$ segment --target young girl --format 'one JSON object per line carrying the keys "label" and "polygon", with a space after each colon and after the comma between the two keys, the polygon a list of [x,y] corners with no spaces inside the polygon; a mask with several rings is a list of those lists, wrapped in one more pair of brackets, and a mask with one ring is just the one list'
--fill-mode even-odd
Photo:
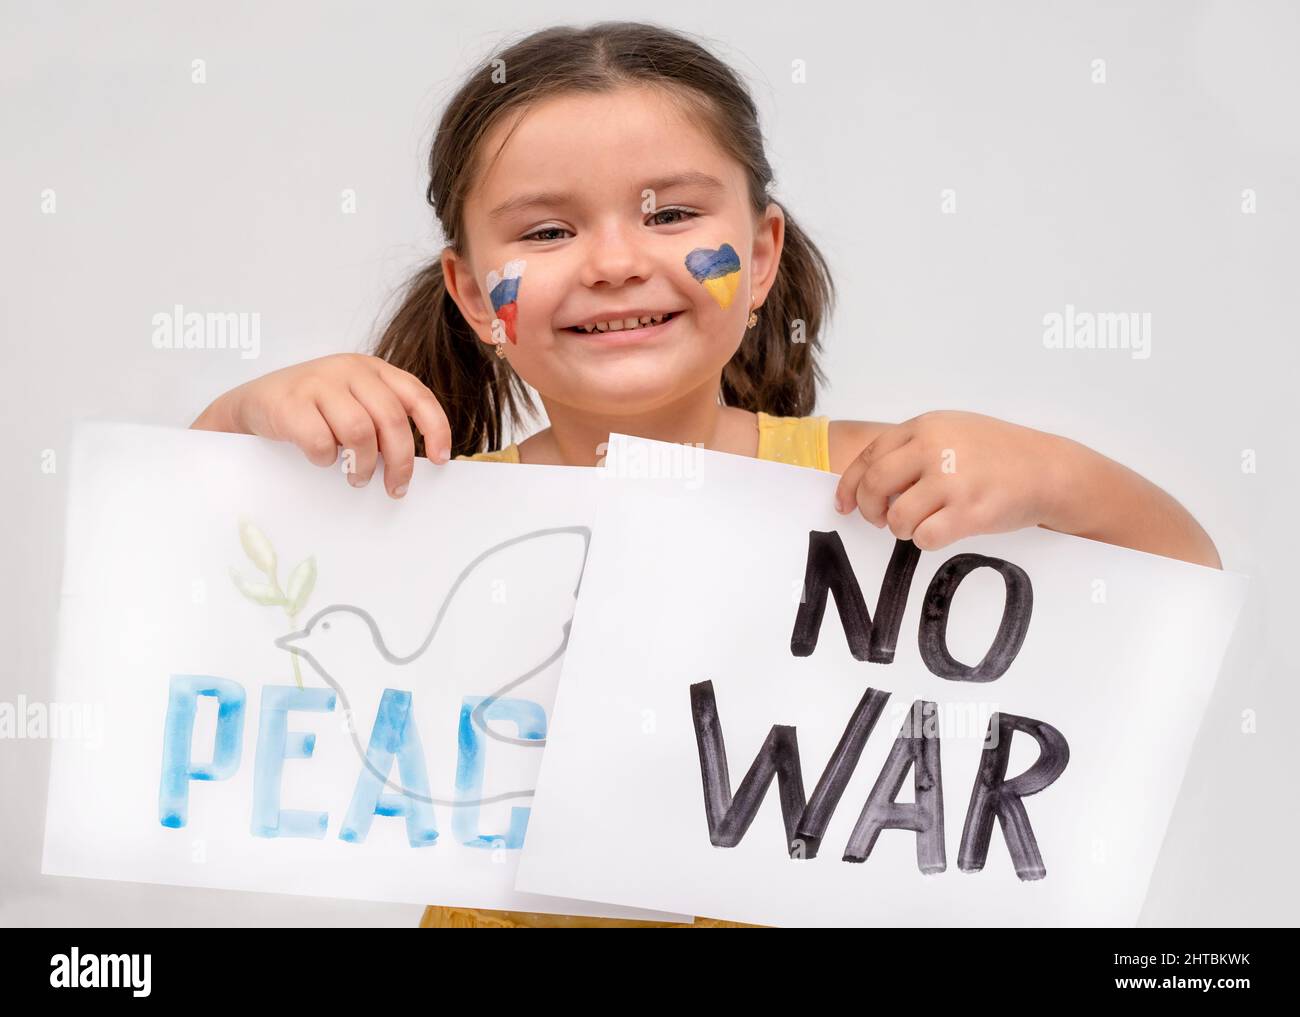
{"label": "young girl", "polygon": [[[293,441],[316,465],[329,466],[347,449],[351,484],[367,484],[382,454],[383,481],[392,498],[405,494],[415,455],[543,464],[596,465],[613,431],[816,468],[840,474],[835,505],[930,551],[965,537],[1035,525],[1218,568],[1219,558],[1207,534],[1174,499],[1135,473],[1073,441],[970,412],[932,412],[896,425],[813,416],[820,338],[834,290],[819,250],[768,190],[773,178],[752,99],[734,71],[681,34],[641,23],[603,23],[543,30],[506,49],[471,75],[442,115],[431,151],[428,192],[447,242],[440,256],[418,273],[372,355],[332,355],[253,380],[217,398],[191,426]],[[429,907],[421,925],[641,924]],[[537,409],[525,384],[538,392],[551,426],[501,448],[505,418],[516,428]]]}

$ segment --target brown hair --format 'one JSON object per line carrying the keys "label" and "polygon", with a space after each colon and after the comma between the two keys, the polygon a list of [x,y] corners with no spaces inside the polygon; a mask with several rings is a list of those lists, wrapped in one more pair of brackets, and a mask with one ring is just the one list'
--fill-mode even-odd
{"label": "brown hair", "polygon": [[[477,146],[505,114],[565,92],[601,92],[628,86],[653,86],[686,105],[711,129],[714,140],[746,169],[750,202],[757,215],[766,210],[773,173],[764,149],[756,108],[744,84],[731,68],[687,36],[652,24],[604,21],[587,27],[558,26],[539,31],[495,54],[459,88],[442,115],[430,150],[427,198],[440,223],[446,243],[464,256],[463,205],[475,178]],[[524,381],[473,332],[446,290],[440,259],[436,258],[410,279],[401,303],[374,349],[375,355],[417,376],[436,395],[450,422],[453,456],[500,448],[506,415],[514,428],[523,425],[522,410],[536,415],[536,406]],[[833,282],[822,254],[785,210],[785,235],[780,267],[754,328],[747,330],[739,348],[722,372],[721,391],[724,404],[780,416],[807,416],[814,409],[817,384],[825,379],[817,362],[820,332],[834,299]],[[425,455],[422,438],[413,426],[418,455]],[[786,333],[802,322],[801,342]],[[505,81],[496,81],[495,67],[505,68]]]}

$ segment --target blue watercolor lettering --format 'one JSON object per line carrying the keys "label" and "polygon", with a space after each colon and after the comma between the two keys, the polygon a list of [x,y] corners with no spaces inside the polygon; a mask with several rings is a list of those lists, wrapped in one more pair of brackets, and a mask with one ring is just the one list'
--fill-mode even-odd
{"label": "blue watercolor lettering", "polygon": [[[475,729],[472,713],[487,697],[466,696],[462,703],[459,725],[456,789],[458,799],[481,799],[484,767],[484,745]],[[469,847],[494,848],[502,844],[508,849],[519,849],[523,846],[530,808],[512,807],[509,831],[504,835],[482,835],[479,830],[479,805],[467,805],[456,808],[453,818],[453,830],[456,837]],[[538,703],[521,699],[494,699],[482,713],[483,723],[498,721],[513,723],[520,738],[541,739],[545,737],[547,724],[545,711]]]}
{"label": "blue watercolor lettering", "polygon": [[[416,724],[411,710],[412,694],[408,691],[384,689],[367,751],[367,765],[362,769],[339,837],[347,842],[360,843],[365,840],[375,815],[405,817],[408,840],[412,848],[435,844],[438,836],[431,798],[427,768]],[[380,792],[393,766],[394,756],[397,761],[402,789],[412,794],[388,794]]]}
{"label": "blue watercolor lettering", "polygon": [[[173,828],[183,827],[187,823],[189,782],[193,780],[226,780],[238,770],[242,746],[245,694],[242,685],[229,679],[203,675],[176,674],[171,676],[167,711],[164,727],[162,768],[159,797],[159,814],[161,825]],[[192,763],[192,738],[199,695],[216,696],[218,703],[218,715],[211,763]]]}
{"label": "blue watercolor lettering", "polygon": [[315,733],[287,731],[287,715],[290,710],[333,712],[337,695],[329,689],[303,689],[290,686],[266,686],[263,690],[255,761],[251,831],[253,836],[323,838],[328,822],[328,813],[280,809],[281,781],[284,759],[311,758],[315,745]]}

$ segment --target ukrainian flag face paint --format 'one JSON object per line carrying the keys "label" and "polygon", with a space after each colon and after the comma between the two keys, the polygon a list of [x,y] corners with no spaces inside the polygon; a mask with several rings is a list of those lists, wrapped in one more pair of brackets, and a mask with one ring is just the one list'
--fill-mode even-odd
{"label": "ukrainian flag face paint", "polygon": [[685,264],[692,276],[704,286],[722,309],[727,309],[733,300],[741,278],[741,263],[736,251],[728,243],[723,243],[719,249],[697,248],[686,255]]}
{"label": "ukrainian flag face paint", "polygon": [[518,299],[520,282],[526,264],[525,260],[512,260],[505,264],[501,273],[489,271],[487,275],[487,288],[494,311],[510,343],[517,344],[517,333],[516,326],[518,310]]}

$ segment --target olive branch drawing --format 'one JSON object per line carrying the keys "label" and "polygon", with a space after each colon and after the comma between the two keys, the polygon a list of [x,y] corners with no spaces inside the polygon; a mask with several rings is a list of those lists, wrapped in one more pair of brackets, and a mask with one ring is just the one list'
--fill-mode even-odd
{"label": "olive branch drawing", "polygon": [[[240,542],[248,558],[265,576],[265,580],[248,578],[231,566],[230,573],[236,587],[245,597],[264,606],[281,606],[289,617],[290,633],[298,628],[297,615],[301,611],[314,587],[317,573],[314,556],[309,556],[294,567],[282,589],[277,577],[277,555],[268,538],[247,517],[240,517],[238,527]],[[304,687],[300,672],[298,654],[291,654],[295,680],[299,688]]]}

